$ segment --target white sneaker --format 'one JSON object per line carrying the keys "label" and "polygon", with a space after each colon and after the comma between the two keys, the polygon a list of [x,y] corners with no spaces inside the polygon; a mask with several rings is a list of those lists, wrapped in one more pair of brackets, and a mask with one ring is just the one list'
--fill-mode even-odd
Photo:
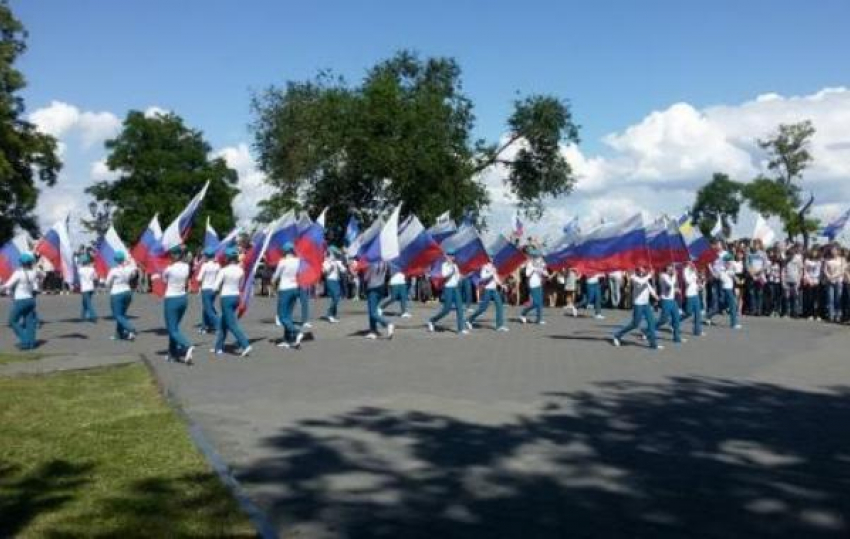
{"label": "white sneaker", "polygon": [[462,335],[469,335],[470,333],[471,332],[467,329],[463,329],[460,333]]}
{"label": "white sneaker", "polygon": [[192,365],[193,363],[193,355],[195,347],[194,346],[190,346],[186,351],[183,362],[187,364],[188,365]]}
{"label": "white sneaker", "polygon": [[252,346],[250,345],[242,351],[240,355],[240,357],[242,357],[244,358],[249,356],[251,351],[252,351]]}
{"label": "white sneaker", "polygon": [[395,325],[393,324],[388,324],[387,329],[387,337],[388,339],[392,339],[394,334],[395,329]]}
{"label": "white sneaker", "polygon": [[280,317],[275,316],[275,325],[278,326],[282,326],[282,324],[279,318]]}
{"label": "white sneaker", "polygon": [[309,322],[305,322],[302,324],[302,328],[307,329],[309,329],[313,327],[311,323]]}
{"label": "white sneaker", "polygon": [[401,314],[400,317],[403,318],[407,319],[412,318],[412,314],[409,312],[405,312]]}
{"label": "white sneaker", "polygon": [[737,330],[742,329],[742,325],[740,324],[738,324],[732,327],[734,328],[731,328]]}
{"label": "white sneaker", "polygon": [[134,341],[136,337],[136,335],[134,332],[130,332],[127,336],[127,340],[132,341]]}
{"label": "white sneaker", "polygon": [[293,344],[293,348],[298,349],[299,349],[303,340],[304,336],[303,332],[299,332],[296,336],[295,340]]}
{"label": "white sneaker", "polygon": [[681,344],[687,343],[689,341],[685,338],[681,338],[680,341]]}
{"label": "white sneaker", "polygon": [[377,313],[379,316],[383,316],[383,309],[380,307],[377,308]]}
{"label": "white sneaker", "polygon": [[520,316],[519,318],[521,323],[524,324],[528,323],[527,322],[527,318],[524,316]]}
{"label": "white sneaker", "polygon": [[509,330],[509,328],[505,326],[499,326],[496,331],[503,332],[508,332]]}
{"label": "white sneaker", "polygon": [[621,344],[619,339],[616,337],[612,337],[612,344],[616,347],[620,347]]}
{"label": "white sneaker", "polygon": [[544,320],[540,320],[540,321],[536,323],[539,325],[546,325],[547,322]]}
{"label": "white sneaker", "polygon": [[287,349],[291,348],[290,344],[284,340],[283,340],[276,344],[277,348]]}
{"label": "white sneaker", "polygon": [[656,350],[661,351],[659,350],[664,350],[664,346],[662,345],[655,345],[657,346],[652,349]]}
{"label": "white sneaker", "polygon": [[377,338],[377,334],[373,333],[368,333],[365,338],[371,340],[376,340]]}
{"label": "white sneaker", "polygon": [[578,316],[578,312],[577,308],[573,306],[571,310],[572,314],[572,315],[574,318]]}
{"label": "white sneaker", "polygon": [[332,317],[328,317],[327,320],[329,323],[334,324],[338,323],[340,321],[336,318],[331,316]]}
{"label": "white sneaker", "polygon": [[427,328],[428,332],[433,332],[435,331],[435,327],[433,323],[429,321],[427,324]]}
{"label": "white sneaker", "polygon": [[465,324],[465,326],[467,330],[471,330],[473,329],[473,325],[470,321],[466,321]]}
{"label": "white sneaker", "polygon": [[640,337],[642,341],[646,341],[647,339],[647,338],[646,334],[641,333],[640,336]]}
{"label": "white sneaker", "polygon": [[605,316],[601,314],[598,314],[593,317],[598,320],[602,320],[605,319]]}

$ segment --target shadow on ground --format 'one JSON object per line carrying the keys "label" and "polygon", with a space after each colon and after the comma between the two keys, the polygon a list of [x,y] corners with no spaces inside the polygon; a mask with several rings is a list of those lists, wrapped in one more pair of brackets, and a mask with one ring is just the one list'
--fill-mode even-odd
{"label": "shadow on ground", "polygon": [[318,528],[331,535],[351,538],[642,537],[651,538],[696,537],[847,537],[850,533],[850,389],[840,388],[824,393],[806,392],[773,385],[706,378],[676,378],[662,384],[623,382],[600,384],[591,392],[545,394],[538,412],[501,425],[476,424],[448,416],[365,407],[325,420],[304,421],[265,441],[274,455],[238,472],[281,529],[309,534]]}

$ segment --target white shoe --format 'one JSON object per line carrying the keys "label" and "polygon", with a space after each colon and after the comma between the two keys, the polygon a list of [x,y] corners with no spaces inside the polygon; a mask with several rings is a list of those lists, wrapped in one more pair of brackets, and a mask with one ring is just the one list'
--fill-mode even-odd
{"label": "white shoe", "polygon": [[471,332],[467,329],[463,329],[460,333],[462,335],[469,335],[470,333]]}
{"label": "white shoe", "polygon": [[311,323],[309,322],[305,322],[302,324],[302,328],[307,329],[309,329],[313,327]]}
{"label": "white shoe", "polygon": [[496,331],[503,332],[508,332],[509,330],[509,328],[505,326],[499,326]]}
{"label": "white shoe", "polygon": [[435,331],[435,327],[433,323],[429,321],[427,324],[427,328],[428,332],[433,332]]}
{"label": "white shoe", "polygon": [[284,340],[283,340],[276,344],[277,348],[287,349],[291,348],[290,344]]}
{"label": "white shoe", "polygon": [[524,316],[520,316],[519,318],[521,323],[523,324],[527,324],[527,318]]}
{"label": "white shoe", "polygon": [[681,338],[680,340],[680,344],[683,344],[688,342],[689,341],[685,338]]}
{"label": "white shoe", "polygon": [[578,316],[578,310],[573,306],[571,310],[572,314],[572,315],[574,318]]}
{"label": "white shoe", "polygon": [[664,346],[662,345],[656,345],[656,347],[652,349],[656,350],[661,351],[659,350],[664,350]]}
{"label": "white shoe", "polygon": [[293,348],[298,349],[300,348],[302,340],[303,340],[304,336],[303,332],[299,332],[296,336],[293,346]]}
{"label": "white shoe", "polygon": [[546,325],[547,322],[544,320],[540,320],[540,321],[536,323],[539,325]]}
{"label": "white shoe", "polygon": [[130,332],[127,336],[127,340],[132,341],[134,341],[136,337],[136,335],[134,332]]}
{"label": "white shoe", "polygon": [[190,346],[186,351],[183,361],[188,365],[192,365],[193,363],[193,355],[195,347],[194,346]]}
{"label": "white shoe", "polygon": [[465,326],[467,330],[471,330],[473,329],[473,325],[470,321],[466,321],[465,324]]}
{"label": "white shoe", "polygon": [[379,316],[383,316],[383,309],[380,307],[377,308],[377,313]]}
{"label": "white shoe", "polygon": [[252,346],[250,345],[242,351],[240,355],[240,357],[242,357],[244,358],[249,356],[251,351],[252,351]]}
{"label": "white shoe", "polygon": [[742,329],[742,325],[740,324],[734,325],[732,329],[738,330]]}
{"label": "white shoe", "polygon": [[387,337],[388,339],[392,339],[394,334],[395,329],[395,325],[393,324],[388,324],[387,329]]}
{"label": "white shoe", "polygon": [[365,338],[371,340],[376,340],[377,338],[377,334],[373,333],[368,333]]}
{"label": "white shoe", "polygon": [[412,314],[409,312],[405,312],[401,314],[400,317],[403,318],[407,319],[412,318]]}
{"label": "white shoe", "polygon": [[593,317],[598,320],[602,320],[605,319],[605,316],[601,314],[598,314]]}
{"label": "white shoe", "polygon": [[278,326],[282,326],[282,324],[279,318],[279,317],[276,316],[275,319],[275,325]]}
{"label": "white shoe", "polygon": [[612,344],[616,347],[620,347],[621,344],[619,339],[616,337],[612,337]]}
{"label": "white shoe", "polygon": [[642,341],[646,341],[647,339],[647,338],[646,334],[641,333],[640,336],[640,337]]}
{"label": "white shoe", "polygon": [[340,321],[336,318],[331,316],[332,317],[328,317],[327,320],[329,323],[334,324],[338,323]]}

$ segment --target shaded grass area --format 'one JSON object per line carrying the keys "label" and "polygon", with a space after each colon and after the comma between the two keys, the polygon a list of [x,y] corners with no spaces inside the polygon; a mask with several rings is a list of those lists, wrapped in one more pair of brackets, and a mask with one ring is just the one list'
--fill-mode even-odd
{"label": "shaded grass area", "polygon": [[146,369],[139,364],[86,371],[0,379],[0,537],[90,536],[139,537],[255,537],[255,531],[193,445],[179,420],[161,399]]}
{"label": "shaded grass area", "polygon": [[32,361],[37,360],[42,358],[43,356],[39,354],[25,353],[0,353],[0,365],[19,362]]}

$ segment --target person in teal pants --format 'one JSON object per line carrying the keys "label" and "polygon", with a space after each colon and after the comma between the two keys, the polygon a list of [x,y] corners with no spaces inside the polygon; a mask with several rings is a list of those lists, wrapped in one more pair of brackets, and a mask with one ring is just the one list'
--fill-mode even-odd
{"label": "person in teal pants", "polygon": [[326,293],[329,299],[327,312],[324,319],[331,323],[338,323],[338,308],[341,297],[341,280],[347,272],[345,265],[339,260],[340,252],[338,248],[331,246],[328,250],[326,257],[323,263],[323,271],[325,278],[325,283]]}
{"label": "person in teal pants", "polygon": [[539,251],[532,249],[528,254],[533,258],[527,262],[525,268],[525,273],[528,280],[529,293],[531,301],[530,305],[521,311],[520,320],[523,324],[527,323],[527,314],[533,310],[535,313],[535,322],[540,325],[544,325],[546,321],[542,319],[543,309],[543,280],[549,277],[544,261]]}
{"label": "person in teal pants", "polygon": [[704,334],[702,328],[702,306],[700,298],[700,288],[699,275],[693,262],[688,262],[683,271],[683,277],[685,285],[685,313],[681,320],[683,321],[690,317],[693,317],[693,336],[701,336]]}
{"label": "person in teal pants", "polygon": [[680,328],[680,310],[679,305],[676,300],[676,295],[678,292],[678,281],[674,265],[670,263],[659,276],[661,292],[660,299],[661,314],[656,326],[657,330],[669,323],[672,330],[674,343],[682,343]]}
{"label": "person in teal pants", "polygon": [[97,279],[97,274],[91,262],[91,258],[86,254],[82,254],[79,260],[79,265],[77,272],[82,302],[81,309],[81,320],[89,322],[97,322],[97,316],[93,304],[93,296]]}
{"label": "person in teal pants", "polygon": [[484,286],[484,292],[477,309],[470,317],[467,323],[467,329],[471,329],[478,319],[487,309],[492,301],[495,306],[495,330],[507,333],[508,329],[504,322],[504,313],[503,302],[500,290],[501,282],[495,267],[490,261],[480,269],[480,284]]}
{"label": "person in teal pants", "polygon": [[299,349],[303,338],[303,333],[297,329],[292,316],[295,302],[299,299],[300,292],[304,288],[299,288],[297,277],[301,261],[295,254],[294,246],[291,242],[287,242],[282,246],[284,255],[278,263],[272,279],[273,283],[278,282],[277,317],[284,329],[283,339],[278,343],[278,347]]}
{"label": "person in teal pants", "polygon": [[119,251],[114,254],[114,261],[118,264],[107,273],[106,286],[110,291],[110,305],[113,317],[116,323],[115,335],[111,338],[115,340],[135,340],[136,330],[127,317],[127,313],[132,300],[132,291],[130,283],[137,271],[135,264],[127,261],[124,251]]}
{"label": "person in teal pants", "polygon": [[447,259],[441,264],[440,273],[444,281],[444,286],[442,294],[442,306],[440,310],[429,319],[427,327],[430,332],[435,331],[435,323],[447,315],[454,309],[456,317],[458,335],[464,335],[469,333],[464,320],[464,309],[459,289],[459,285],[461,278],[460,271],[454,259],[455,252],[450,250],[445,253]]}
{"label": "person in teal pants", "polygon": [[216,331],[219,324],[219,317],[215,307],[215,292],[214,287],[217,276],[221,268],[220,264],[216,261],[216,250],[208,247],[204,252],[204,256],[205,260],[198,271],[195,277],[196,281],[200,284],[200,292],[202,303],[202,318],[199,332],[203,334]]}
{"label": "person in teal pants", "polygon": [[385,293],[386,277],[389,267],[387,262],[379,261],[377,262],[370,262],[365,272],[364,279],[367,291],[367,303],[369,327],[369,331],[366,336],[367,339],[377,339],[379,334],[379,327],[383,327],[387,329],[387,339],[393,339],[395,326],[384,318],[380,310],[380,302]]}
{"label": "person in teal pants", "polygon": [[166,291],[163,304],[164,308],[164,317],[168,334],[168,351],[166,359],[170,361],[181,361],[190,366],[193,361],[194,347],[183,334],[180,329],[180,324],[185,314],[188,305],[187,294],[187,287],[190,277],[190,267],[183,259],[184,253],[182,246],[175,246],[169,252],[172,261],[162,274],[162,278],[166,286]]}
{"label": "person in teal pants", "polygon": [[7,282],[2,285],[2,289],[13,294],[13,303],[8,322],[19,341],[18,348],[22,350],[31,350],[37,346],[36,333],[38,323],[36,311],[36,303],[35,296],[38,290],[38,274],[33,268],[36,259],[31,253],[25,252],[20,255],[19,260],[20,267],[14,271]]}
{"label": "person in teal pants", "polygon": [[215,346],[211,352],[217,355],[223,354],[228,332],[232,333],[237,341],[238,353],[241,357],[247,357],[252,350],[250,343],[239,325],[237,312],[239,307],[241,286],[245,277],[245,273],[239,262],[239,252],[233,248],[228,248],[226,252],[227,265],[219,272],[215,282],[214,289],[221,294],[220,298],[221,316]]}
{"label": "person in teal pants", "polygon": [[631,321],[626,324],[613,334],[612,339],[614,346],[620,347],[623,335],[640,328],[641,321],[646,321],[646,327],[643,332],[649,342],[650,348],[659,350],[664,348],[656,342],[655,318],[650,303],[650,297],[658,299],[651,281],[653,277],[646,273],[643,268],[639,268],[636,272],[630,276],[632,285],[633,313]]}
{"label": "person in teal pants", "polygon": [[383,315],[383,311],[394,302],[398,302],[401,310],[400,315],[401,318],[410,318],[411,316],[407,308],[408,294],[406,275],[401,271],[390,263],[391,276],[389,281],[390,291],[388,298],[381,304],[379,312]]}

